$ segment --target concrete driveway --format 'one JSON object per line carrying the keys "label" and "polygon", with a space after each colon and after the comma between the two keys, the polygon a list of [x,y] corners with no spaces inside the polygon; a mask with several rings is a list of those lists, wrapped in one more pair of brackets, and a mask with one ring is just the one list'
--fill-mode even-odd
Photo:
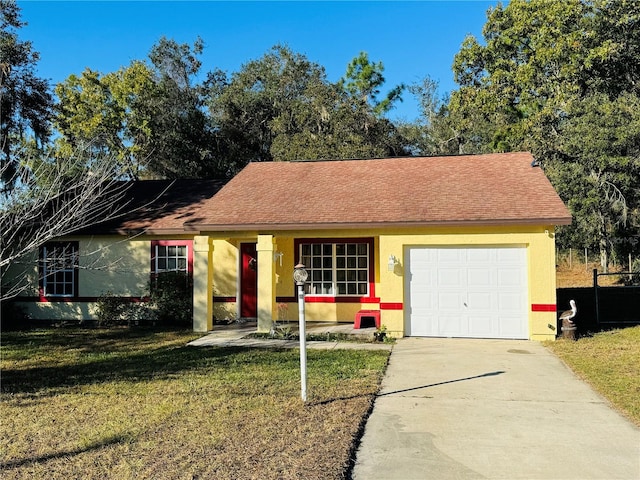
{"label": "concrete driveway", "polygon": [[408,338],[399,340],[394,347],[389,366],[358,451],[352,477],[356,480],[421,479],[640,479],[640,430],[609,407],[606,401],[571,373],[569,369],[539,343],[526,341],[458,339]]}

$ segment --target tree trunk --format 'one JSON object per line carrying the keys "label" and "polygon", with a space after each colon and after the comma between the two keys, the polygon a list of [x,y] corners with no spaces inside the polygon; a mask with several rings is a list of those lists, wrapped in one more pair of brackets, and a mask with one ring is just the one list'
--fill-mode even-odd
{"label": "tree trunk", "polygon": [[600,214],[600,230],[599,241],[600,261],[603,273],[608,273],[608,263],[609,259],[608,250],[608,242],[606,228],[606,220],[604,215]]}

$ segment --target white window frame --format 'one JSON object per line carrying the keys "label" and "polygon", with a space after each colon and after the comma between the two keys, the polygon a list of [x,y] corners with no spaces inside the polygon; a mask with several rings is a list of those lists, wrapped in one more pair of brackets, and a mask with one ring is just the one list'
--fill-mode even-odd
{"label": "white window frame", "polygon": [[310,275],[305,285],[305,294],[314,296],[335,297],[367,297],[371,294],[370,289],[370,265],[371,245],[369,241],[356,241],[352,240],[340,241],[307,240],[299,242],[299,257]]}
{"label": "white window frame", "polygon": [[[155,244],[154,261],[154,274],[158,274],[168,272],[182,272],[186,274],[190,274],[189,265],[189,245],[159,245]],[[160,259],[165,261],[165,268],[159,268]],[[175,260],[175,268],[169,268],[169,264],[171,260]],[[178,253],[180,248],[184,248],[184,256]],[[184,260],[184,268],[180,268],[180,260]],[[164,255],[160,255],[160,249],[164,249],[166,253]],[[175,253],[170,255],[170,249],[175,249]]]}
{"label": "white window frame", "polygon": [[[42,256],[41,260],[42,270],[42,294],[46,297],[71,298],[76,296],[78,287],[78,270],[79,264],[78,257],[79,246],[77,242],[52,242],[42,246]],[[65,293],[68,291],[67,286],[70,286],[71,293]],[[62,274],[63,280],[57,279]]]}

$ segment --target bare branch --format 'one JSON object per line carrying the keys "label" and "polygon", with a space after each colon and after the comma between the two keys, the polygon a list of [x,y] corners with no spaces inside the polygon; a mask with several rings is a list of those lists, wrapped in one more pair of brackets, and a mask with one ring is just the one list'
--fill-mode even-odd
{"label": "bare branch", "polygon": [[[114,218],[127,207],[122,198],[128,184],[117,180],[114,173],[116,162],[108,157],[97,157],[88,149],[80,149],[67,159],[50,159],[24,158],[20,167],[2,187],[0,198],[0,274],[4,275],[8,267],[34,254],[40,246],[47,242],[72,233],[86,227]],[[0,298],[5,299],[17,295],[24,286],[19,287],[13,286],[10,290],[0,292]],[[7,172],[0,171],[0,177]],[[9,168],[4,164],[3,169]]]}

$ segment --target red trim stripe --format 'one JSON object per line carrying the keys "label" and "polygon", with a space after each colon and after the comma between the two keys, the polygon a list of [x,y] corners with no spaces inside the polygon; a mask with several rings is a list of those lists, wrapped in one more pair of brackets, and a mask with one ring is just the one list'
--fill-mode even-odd
{"label": "red trim stripe", "polygon": [[215,296],[213,299],[214,302],[223,303],[231,303],[236,302],[236,297],[234,296]]}
{"label": "red trim stripe", "polygon": [[368,297],[364,298],[361,298],[359,299],[360,303],[378,303],[380,302],[380,298],[376,297]]}
{"label": "red trim stripe", "polygon": [[[353,303],[370,304],[379,303],[380,299],[376,297],[358,297],[348,296],[344,297],[326,296],[321,296],[305,295],[305,301],[309,303]],[[297,298],[294,298],[293,302],[297,302]]]}
{"label": "red trim stripe", "polygon": [[385,310],[403,310],[403,303],[391,303],[385,302],[387,303],[380,303],[380,309]]}
{"label": "red trim stripe", "polygon": [[556,312],[557,308],[555,304],[532,304],[531,307],[531,311],[536,312]]}
{"label": "red trim stripe", "polygon": [[[98,302],[102,297],[88,296],[64,297],[47,296],[35,297],[36,296],[23,297],[17,296],[11,301],[29,303],[87,303]],[[145,302],[149,301],[149,297],[132,297],[115,295],[114,297],[120,299],[133,303]]]}

